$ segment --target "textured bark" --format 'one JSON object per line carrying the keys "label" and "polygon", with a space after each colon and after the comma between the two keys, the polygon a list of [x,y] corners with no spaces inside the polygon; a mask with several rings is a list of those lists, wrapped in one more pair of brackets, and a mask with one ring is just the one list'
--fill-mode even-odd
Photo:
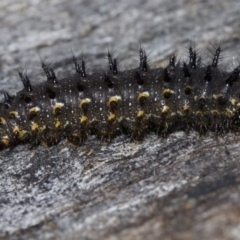
{"label": "textured bark", "polygon": [[[39,147],[32,149],[27,145],[5,150],[0,153],[0,239],[240,239],[240,194],[239,190],[240,150],[239,136],[231,135],[221,138],[210,136],[201,138],[195,133],[187,134],[180,132],[171,135],[165,139],[150,134],[142,143],[132,143],[122,135],[109,145],[100,144],[96,139],[90,138],[82,147],[75,147],[64,141],[52,148]],[[83,51],[87,61],[89,71],[103,69],[107,64],[105,56],[108,48],[115,50],[121,60],[121,69],[136,67],[138,63],[136,51],[139,47],[139,41],[149,51],[152,65],[163,64],[170,54],[179,51],[188,46],[189,39],[195,40],[200,49],[220,41],[223,49],[227,49],[223,59],[222,67],[233,67],[236,62],[233,58],[239,48],[239,12],[240,4],[238,0],[188,1],[142,1],[138,0],[113,2],[105,0],[68,2],[63,0],[51,1],[24,1],[9,0],[0,2],[1,35],[0,40],[0,57],[1,91],[9,91],[12,95],[23,87],[16,73],[19,67],[27,71],[33,82],[44,81],[39,57],[52,63],[60,76],[73,73],[70,47],[78,57]]]}

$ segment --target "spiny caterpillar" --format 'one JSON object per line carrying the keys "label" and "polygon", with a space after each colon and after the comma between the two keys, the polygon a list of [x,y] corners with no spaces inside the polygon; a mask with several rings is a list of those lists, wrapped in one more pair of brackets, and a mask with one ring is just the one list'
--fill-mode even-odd
{"label": "spiny caterpillar", "polygon": [[19,71],[19,76],[23,83],[24,89],[17,93],[14,97],[4,92],[5,99],[0,105],[0,149],[14,146],[20,143],[26,143],[41,144],[48,147],[56,144],[66,138],[75,145],[83,143],[89,135],[94,135],[102,141],[109,141],[118,135],[125,134],[137,141],[141,141],[147,133],[153,131],[159,135],[164,136],[176,131],[182,130],[187,132],[191,130],[196,131],[201,135],[210,132],[221,134],[240,131],[240,84],[239,80],[240,64],[231,71],[224,71],[218,68],[220,58],[221,48],[216,47],[210,64],[206,65],[202,62],[201,57],[191,44],[188,50],[189,54],[187,61],[177,61],[175,54],[170,58],[168,66],[150,69],[146,53],[141,46],[139,51],[140,59],[139,68],[119,72],[116,58],[113,58],[109,51],[107,55],[110,70],[102,73],[94,73],[90,75],[86,74],[85,62],[83,57],[80,64],[74,55],[73,60],[76,70],[76,74],[63,79],[58,79],[53,69],[42,62],[42,67],[46,75],[47,81],[36,86],[32,86],[28,76]]}

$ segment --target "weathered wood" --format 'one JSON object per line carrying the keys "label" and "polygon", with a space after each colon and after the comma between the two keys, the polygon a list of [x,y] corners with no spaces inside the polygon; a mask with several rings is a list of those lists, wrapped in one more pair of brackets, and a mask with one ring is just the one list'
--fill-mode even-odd
{"label": "weathered wood", "polygon": [[[196,134],[192,133],[188,135],[180,132],[163,139],[150,134],[141,144],[131,143],[123,136],[107,146],[98,144],[93,137],[81,147],[73,147],[65,141],[54,147],[47,149],[41,146],[30,150],[28,145],[5,150],[0,153],[0,239],[239,239],[240,196],[239,189],[240,151],[239,136],[230,135],[223,138],[210,137],[201,138]],[[188,46],[188,39],[192,39],[203,48],[220,41],[223,49],[227,48],[222,67],[227,63],[234,64],[233,56],[237,56],[236,52],[239,48],[239,12],[240,4],[238,0],[188,1],[150,1],[144,2],[139,0],[111,2],[106,0],[98,1],[38,1],[21,1],[10,0],[0,2],[1,33],[0,40],[0,57],[1,91],[7,90],[13,93],[21,89],[21,82],[17,76],[16,71],[20,66],[28,72],[32,81],[43,81],[44,77],[40,68],[39,55],[54,64],[60,77],[73,72],[70,47],[78,57],[83,51],[88,61],[88,70],[100,69],[107,65],[105,56],[108,46],[116,51],[122,61],[121,69],[130,68],[137,65],[137,54],[133,51],[138,49],[140,41],[148,51],[153,65],[160,63],[171,54]]]}

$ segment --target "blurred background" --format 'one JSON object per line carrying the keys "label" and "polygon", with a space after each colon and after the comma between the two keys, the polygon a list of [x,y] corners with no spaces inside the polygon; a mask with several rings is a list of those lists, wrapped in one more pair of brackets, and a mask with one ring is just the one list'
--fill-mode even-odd
{"label": "blurred background", "polygon": [[129,1],[123,0],[118,1],[100,0],[89,1],[85,0],[74,0],[70,1],[60,0],[1,0],[0,5],[0,20],[1,24],[0,39],[0,74],[1,90],[8,90],[13,93],[21,88],[21,83],[16,75],[19,68],[27,71],[33,81],[40,81],[44,79],[40,65],[40,58],[55,66],[56,71],[63,75],[67,75],[74,71],[71,61],[71,49],[76,56],[80,56],[82,52],[87,60],[87,66],[90,71],[106,68],[106,54],[108,48],[118,56],[121,70],[137,66],[137,53],[140,43],[148,51],[150,61],[153,66],[161,62],[172,53],[178,53],[182,57],[182,50],[189,45],[189,40],[193,40],[199,49],[205,50],[209,46],[221,43],[222,48],[225,49],[224,60],[236,56],[239,48],[240,18],[239,12],[240,6],[240,0],[191,0],[152,0],[148,1],[138,0]]}

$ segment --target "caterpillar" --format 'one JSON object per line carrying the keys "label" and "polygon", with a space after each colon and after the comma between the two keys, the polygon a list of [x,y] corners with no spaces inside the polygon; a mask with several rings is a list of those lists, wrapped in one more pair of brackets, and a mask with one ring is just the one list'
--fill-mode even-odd
{"label": "caterpillar", "polygon": [[35,145],[41,144],[47,147],[53,146],[65,138],[75,145],[81,145],[89,135],[94,135],[102,141],[110,141],[118,135],[125,134],[135,141],[142,141],[147,133],[154,132],[162,137],[176,131],[195,131],[202,135],[212,132],[223,135],[227,132],[240,132],[240,94],[239,81],[240,65],[229,71],[222,70],[219,66],[221,50],[220,45],[215,49],[210,63],[206,64],[202,60],[201,56],[191,44],[188,49],[188,57],[186,61],[177,60],[176,54],[170,57],[168,65],[164,67],[150,68],[146,52],[141,46],[139,52],[139,66],[134,69],[119,71],[116,57],[115,59],[108,50],[107,56],[109,67],[107,71],[88,74],[86,70],[84,57],[79,62],[73,54],[73,61],[76,73],[66,78],[58,79],[53,68],[42,62],[42,68],[46,76],[46,81],[33,87],[28,76],[19,70],[19,76],[25,88],[12,96],[5,92],[3,101],[0,105],[0,150],[23,143],[31,143]]}

